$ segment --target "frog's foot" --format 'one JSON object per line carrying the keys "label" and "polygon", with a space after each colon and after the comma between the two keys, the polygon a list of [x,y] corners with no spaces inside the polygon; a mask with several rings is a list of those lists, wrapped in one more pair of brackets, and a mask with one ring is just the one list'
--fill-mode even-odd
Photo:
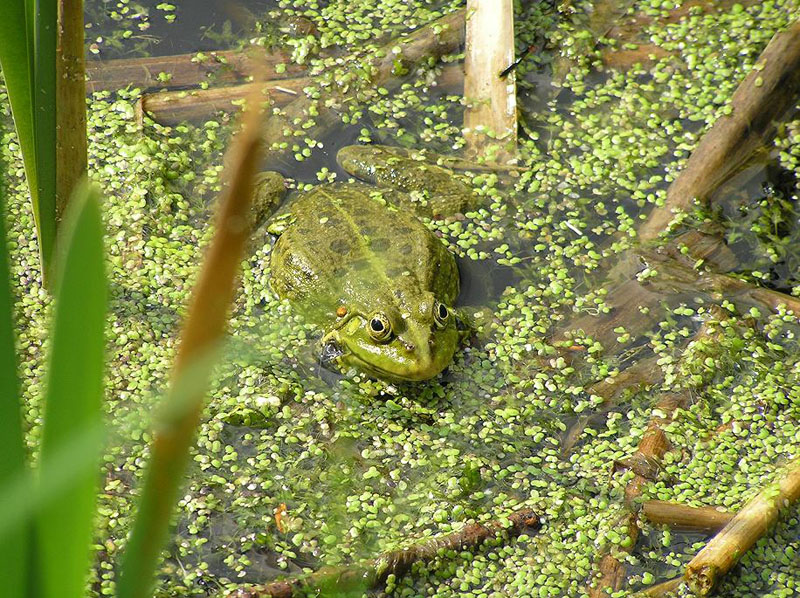
{"label": "frog's foot", "polygon": [[427,161],[409,157],[404,150],[378,145],[371,146],[347,146],[338,151],[337,160],[342,168],[359,179],[402,192],[393,196],[401,197],[403,207],[408,207],[420,215],[442,217],[473,209],[478,202],[470,186],[454,176],[452,172]]}
{"label": "frog's foot", "polygon": [[251,231],[255,231],[263,225],[276,211],[281,204],[286,191],[285,181],[282,175],[273,171],[266,171],[257,175],[254,186],[254,192],[251,210],[251,219],[250,223]]}
{"label": "frog's foot", "polygon": [[462,342],[473,334],[482,334],[494,316],[492,310],[487,307],[473,307],[467,306],[456,309],[456,318],[457,328]]}
{"label": "frog's foot", "polygon": [[340,358],[345,354],[345,351],[339,343],[333,339],[328,339],[327,341],[323,340],[323,342],[319,345],[318,360],[321,366],[328,370],[337,372],[340,370],[339,363]]}

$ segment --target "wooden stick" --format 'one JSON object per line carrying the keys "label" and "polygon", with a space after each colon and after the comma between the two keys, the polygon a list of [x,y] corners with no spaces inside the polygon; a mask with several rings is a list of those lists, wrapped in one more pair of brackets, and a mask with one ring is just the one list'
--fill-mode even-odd
{"label": "wooden stick", "polygon": [[[87,62],[87,90],[91,92],[102,90],[115,90],[131,86],[145,89],[158,88],[194,87],[205,81],[212,81],[217,84],[244,83],[256,69],[263,69],[264,77],[271,80],[301,76],[306,71],[304,66],[293,64],[289,54],[283,51],[265,53],[237,51],[217,51],[204,53],[205,59],[199,59],[197,53],[131,59],[91,60]],[[285,69],[281,74],[276,71],[277,64],[285,64]]]}
{"label": "wooden stick", "polygon": [[518,535],[526,529],[539,529],[539,517],[532,510],[524,509],[514,513],[508,517],[508,527],[502,521],[493,521],[486,524],[475,523],[467,525],[457,532],[403,549],[390,552],[362,564],[326,568],[304,577],[240,589],[228,594],[228,598],[292,598],[306,595],[324,587],[326,595],[339,595],[358,589],[364,591],[382,586],[390,574],[399,577],[409,571],[415,562],[427,562],[437,557],[440,551],[458,551],[475,548],[487,540],[504,532],[510,537]]}
{"label": "wooden stick", "polygon": [[640,229],[639,234],[642,241],[650,241],[667,228],[675,212],[688,210],[695,199],[706,200],[717,187],[741,166],[762,143],[774,133],[776,120],[794,103],[800,83],[800,20],[773,37],[759,58],[756,65],[741,83],[731,99],[732,113],[719,118],[712,128],[705,134],[677,179],[670,185],[664,206],[655,208]]}
{"label": "wooden stick", "polygon": [[517,132],[515,75],[513,71],[503,78],[499,75],[514,59],[514,28],[512,0],[467,0],[467,10],[469,17],[466,23],[465,90],[464,134],[468,156],[485,156],[492,152],[491,146],[499,146],[492,161],[503,163],[516,161]]}
{"label": "wooden stick", "polygon": [[667,525],[671,527],[689,531],[704,532],[716,532],[723,528],[733,518],[733,514],[721,511],[714,507],[692,507],[672,502],[656,500],[649,500],[642,503],[642,513],[651,523]]}
{"label": "wooden stick", "polygon": [[790,465],[781,478],[764,489],[744,506],[733,518],[692,560],[687,566],[684,577],[691,590],[699,596],[706,596],[714,589],[718,582],[736,563],[767,531],[777,520],[782,508],[791,506],[800,496],[800,459],[796,459]]}

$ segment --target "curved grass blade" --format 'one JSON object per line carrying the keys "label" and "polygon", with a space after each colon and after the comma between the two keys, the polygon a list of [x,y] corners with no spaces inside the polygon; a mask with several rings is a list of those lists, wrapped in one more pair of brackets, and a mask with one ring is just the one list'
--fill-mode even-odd
{"label": "curved grass blade", "polygon": [[[14,336],[12,301],[5,227],[5,208],[4,193],[5,167],[0,159],[0,456],[0,489],[4,489],[26,471],[20,399]],[[0,531],[0,578],[3,582],[3,595],[9,598],[20,598],[25,595],[29,539],[27,534],[30,527],[25,520],[16,519],[11,527],[4,532]],[[5,511],[7,506],[0,498],[0,512]]]}
{"label": "curved grass blade", "polygon": [[[41,463],[57,462],[59,453],[75,443],[75,435],[102,426],[101,418],[105,321],[107,305],[107,288],[104,264],[104,253],[98,192],[83,181],[76,190],[65,218],[61,250],[57,258],[55,305],[41,449]],[[84,595],[89,562],[98,474],[96,465],[78,472],[65,486],[57,500],[40,497],[43,503],[37,517],[37,547],[42,597],[78,598]],[[98,464],[101,446],[96,442],[94,462]],[[48,476],[45,468],[39,475]]]}
{"label": "curved grass blade", "polygon": [[2,0],[0,4],[0,61],[7,87],[15,125],[22,151],[24,165],[30,191],[38,238],[43,277],[49,273],[56,233],[55,191],[56,173],[56,79],[55,72],[57,5],[55,0]]}

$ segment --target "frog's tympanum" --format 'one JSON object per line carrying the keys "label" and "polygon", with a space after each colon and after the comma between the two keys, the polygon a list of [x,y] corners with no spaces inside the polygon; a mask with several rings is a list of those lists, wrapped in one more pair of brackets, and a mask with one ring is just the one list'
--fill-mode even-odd
{"label": "frog's tympanum", "polygon": [[[459,274],[454,257],[433,233],[411,212],[437,216],[466,210],[473,202],[472,191],[443,168],[401,155],[391,149],[378,146],[352,146],[341,149],[337,157],[341,166],[358,178],[376,184],[378,188],[360,182],[324,184],[298,195],[269,220],[268,231],[278,236],[271,255],[271,285],[280,298],[286,298],[310,322],[319,325],[323,332],[320,344],[320,359],[323,365],[345,371],[351,367],[381,379],[415,381],[431,378],[448,366],[463,335],[460,317],[453,305],[459,293]],[[258,195],[276,197],[275,187],[282,187],[282,179],[274,173],[264,173]]]}

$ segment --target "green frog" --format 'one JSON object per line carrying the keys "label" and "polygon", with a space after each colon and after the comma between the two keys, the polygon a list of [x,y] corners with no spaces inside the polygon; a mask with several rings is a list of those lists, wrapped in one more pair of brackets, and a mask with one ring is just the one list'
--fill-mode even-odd
{"label": "green frog", "polygon": [[[339,151],[336,158],[343,169],[365,182],[327,183],[299,194],[271,216],[266,230],[277,237],[271,256],[271,286],[276,293],[322,330],[318,354],[324,367],[345,371],[353,367],[373,377],[394,381],[420,381],[434,377],[449,365],[468,327],[454,304],[459,293],[459,272],[453,254],[415,215],[438,217],[468,210],[475,202],[471,188],[451,175],[448,170],[385,146],[348,146]],[[262,215],[279,203],[284,179],[275,172],[262,173],[255,199]]]}

